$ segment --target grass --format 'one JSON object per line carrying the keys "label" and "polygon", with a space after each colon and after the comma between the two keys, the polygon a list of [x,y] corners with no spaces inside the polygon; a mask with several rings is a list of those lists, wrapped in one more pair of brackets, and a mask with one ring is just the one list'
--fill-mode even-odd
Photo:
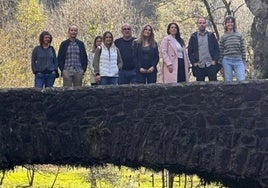
{"label": "grass", "polygon": [[[105,166],[107,167],[93,167],[94,176],[95,176],[97,180],[96,182],[97,188],[162,188],[162,172],[154,172],[150,170],[142,168],[136,170],[125,167],[120,168],[110,165]],[[55,183],[53,188],[90,188],[90,170],[86,168],[78,167],[80,168],[73,168],[65,166],[60,166],[58,175]],[[47,188],[52,187],[54,180],[58,170],[58,166],[46,165],[37,165],[33,168],[35,169],[35,174],[32,188]],[[25,187],[29,185],[27,176],[27,172],[26,168],[18,166],[12,171],[7,171],[3,183],[0,188],[14,188]],[[185,175],[176,176],[174,180],[174,188],[190,188],[192,183],[192,188],[205,187],[200,185],[200,181],[197,176],[193,176],[192,181],[190,176],[187,176],[186,181],[186,187],[185,184]],[[221,186],[213,185],[207,185],[206,188],[217,188]],[[1,172],[0,176],[2,176]]]}

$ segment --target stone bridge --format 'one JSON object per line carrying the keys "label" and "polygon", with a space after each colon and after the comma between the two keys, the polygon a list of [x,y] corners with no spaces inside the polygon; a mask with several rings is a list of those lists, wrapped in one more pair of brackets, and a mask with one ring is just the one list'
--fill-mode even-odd
{"label": "stone bridge", "polygon": [[136,168],[142,166],[156,170],[160,170],[164,168],[176,173],[196,174],[208,181],[218,181],[230,187],[240,188],[268,187],[268,80],[256,80],[256,81],[225,83],[220,82],[176,84],[170,85],[159,84],[147,85],[86,87],[79,89],[56,88],[41,91],[33,88],[25,89],[0,89],[0,169],[10,169],[17,165],[32,164],[82,165],[86,166],[110,163],[117,165],[124,165]]}

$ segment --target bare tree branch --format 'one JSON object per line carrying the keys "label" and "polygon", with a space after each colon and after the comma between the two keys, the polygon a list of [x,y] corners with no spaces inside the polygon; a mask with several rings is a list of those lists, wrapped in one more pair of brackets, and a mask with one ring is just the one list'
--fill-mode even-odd
{"label": "bare tree branch", "polygon": [[232,15],[232,11],[230,7],[231,3],[231,1],[227,2],[226,0],[222,0],[223,4],[224,3],[226,10],[227,15]]}
{"label": "bare tree branch", "polygon": [[4,184],[3,183],[4,178],[6,173],[6,170],[3,170],[2,173],[3,173],[0,181],[0,185]]}
{"label": "bare tree branch", "polygon": [[55,184],[60,171],[60,167],[58,166],[57,166],[58,167],[57,172],[52,185],[51,188],[53,188]]}
{"label": "bare tree branch", "polygon": [[212,14],[210,6],[207,0],[202,0],[205,6],[208,13],[209,19],[210,20],[215,33],[217,39],[219,40],[220,36],[219,37],[219,32],[215,23],[214,18]]}
{"label": "bare tree branch", "polygon": [[245,3],[244,3],[240,5],[234,10],[233,11],[234,16],[235,14],[242,6],[246,5],[246,3]]}

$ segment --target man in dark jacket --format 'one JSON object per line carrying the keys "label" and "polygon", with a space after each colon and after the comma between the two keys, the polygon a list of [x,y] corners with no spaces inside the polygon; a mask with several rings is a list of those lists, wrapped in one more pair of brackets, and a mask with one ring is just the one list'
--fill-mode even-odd
{"label": "man in dark jacket", "polygon": [[136,66],[133,60],[133,51],[132,44],[135,37],[132,37],[132,35],[131,26],[128,24],[126,23],[122,25],[121,29],[122,37],[115,40],[115,44],[118,49],[119,49],[123,62],[123,66],[119,73],[119,78],[118,83],[121,84],[132,84],[136,83],[136,70],[137,64]]}
{"label": "man in dark jacket", "polygon": [[83,76],[86,71],[88,62],[87,55],[84,43],[76,38],[77,36],[78,30],[77,26],[73,25],[71,26],[70,26],[68,30],[69,38],[61,43],[58,54],[58,59],[59,69],[61,70],[63,78],[63,86],[66,87],[80,87],[82,86],[82,82]]}
{"label": "man in dark jacket", "polygon": [[189,41],[188,50],[188,54],[190,61],[192,65],[192,70],[193,74],[196,78],[196,81],[205,81],[205,77],[208,76],[210,82],[211,81],[217,81],[217,74],[220,69],[222,65],[218,64],[219,54],[219,47],[218,42],[214,34],[206,30],[206,19],[202,17],[197,20],[198,31],[192,34],[190,39]]}

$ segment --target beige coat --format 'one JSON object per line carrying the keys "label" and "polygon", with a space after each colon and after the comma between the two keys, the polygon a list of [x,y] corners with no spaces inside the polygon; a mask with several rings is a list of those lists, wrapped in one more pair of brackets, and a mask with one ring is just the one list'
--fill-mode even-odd
{"label": "beige coat", "polygon": [[[162,54],[163,62],[162,72],[163,78],[163,83],[177,83],[178,65],[178,56],[176,43],[176,39],[175,39],[170,35],[169,35],[165,37],[164,38],[161,43],[160,50]],[[184,61],[185,65],[185,79],[187,83],[189,80],[189,61],[187,53],[185,47],[183,47],[184,51],[183,52]],[[168,70],[167,66],[172,64],[173,68],[173,72],[171,74]]]}

